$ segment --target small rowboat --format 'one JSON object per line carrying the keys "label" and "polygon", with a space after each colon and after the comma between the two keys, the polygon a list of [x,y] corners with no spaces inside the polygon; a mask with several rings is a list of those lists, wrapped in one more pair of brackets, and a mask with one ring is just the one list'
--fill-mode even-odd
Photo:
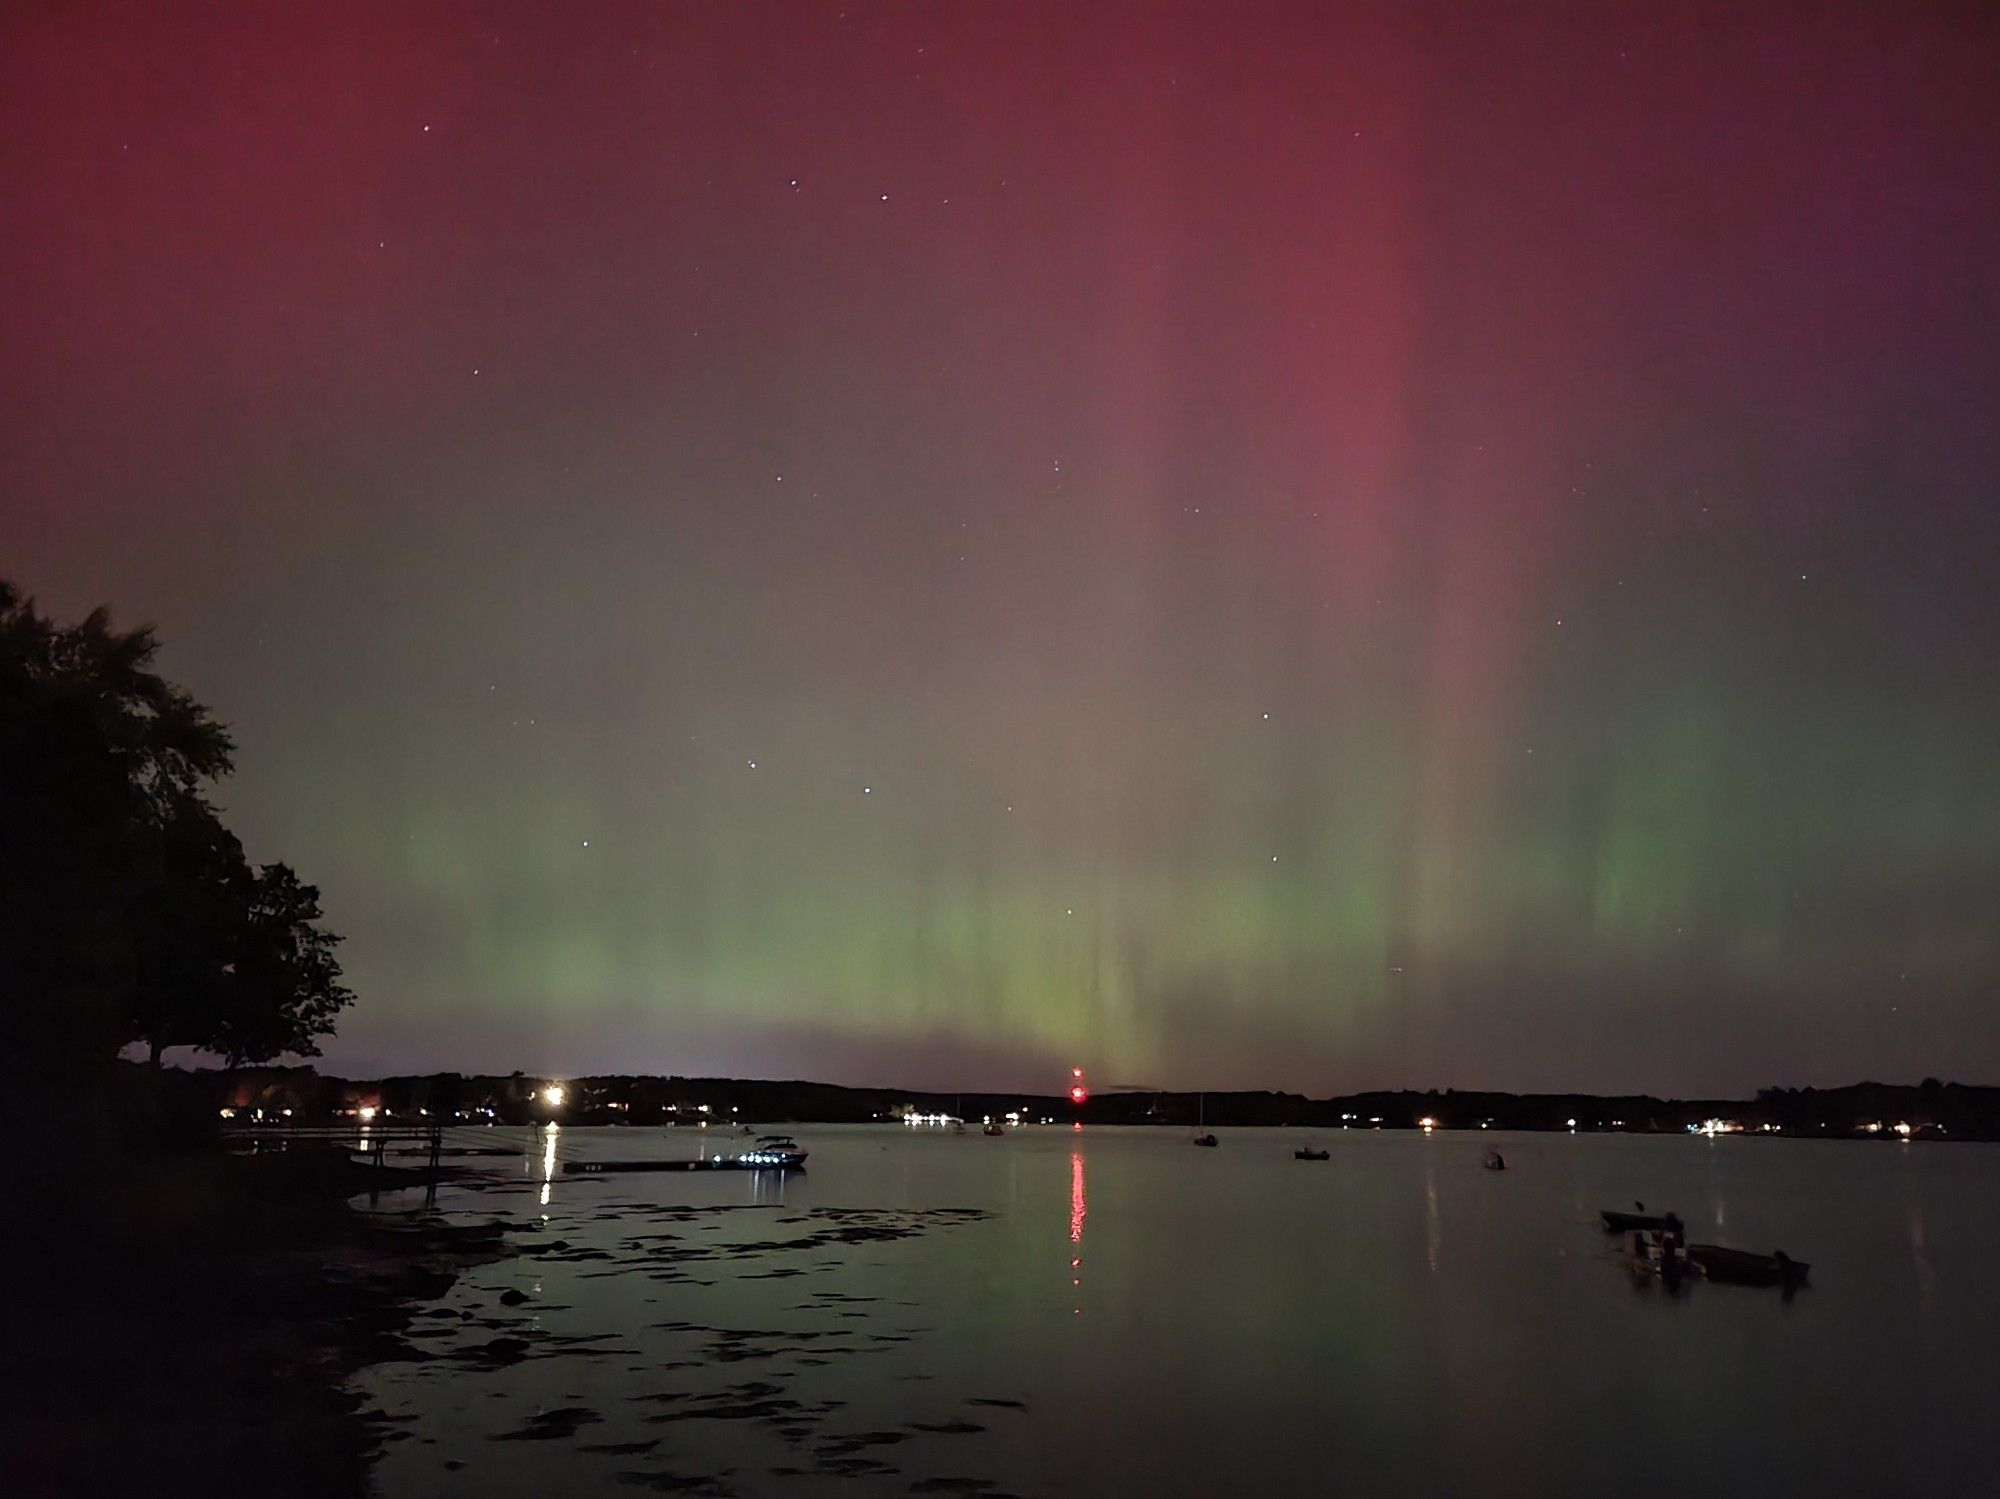
{"label": "small rowboat", "polygon": [[1295,1159],[1303,1161],[1326,1161],[1330,1159],[1330,1152],[1324,1149],[1316,1149],[1302,1147],[1294,1151]]}
{"label": "small rowboat", "polygon": [[1614,1210],[1601,1210],[1604,1231],[1608,1233],[1626,1233],[1634,1231],[1655,1232],[1678,1226],[1678,1219],[1672,1214],[1649,1214],[1642,1212],[1625,1212]]}
{"label": "small rowboat", "polygon": [[1781,1250],[1769,1255],[1714,1245],[1689,1245],[1686,1258],[1711,1281],[1748,1286],[1795,1288],[1806,1283],[1810,1267],[1807,1263],[1793,1260]]}

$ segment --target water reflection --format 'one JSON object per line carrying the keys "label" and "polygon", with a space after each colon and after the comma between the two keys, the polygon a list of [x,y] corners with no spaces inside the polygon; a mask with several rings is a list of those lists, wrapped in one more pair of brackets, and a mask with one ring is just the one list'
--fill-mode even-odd
{"label": "water reflection", "polygon": [[1072,1249],[1070,1264],[1073,1297],[1072,1316],[1080,1315],[1081,1259],[1080,1250],[1087,1214],[1087,1203],[1084,1154],[1081,1149],[1073,1149],[1070,1157],[1071,1175],[1069,1226],[1069,1238]]}
{"label": "water reflection", "polygon": [[1081,1245],[1087,1211],[1084,1155],[1079,1149],[1071,1153],[1071,1180],[1069,1236],[1072,1244]]}
{"label": "water reflection", "polygon": [[1438,1273],[1441,1245],[1441,1229],[1435,1168],[1427,1165],[1425,1178],[1426,1184],[1427,1255],[1429,1272],[1434,1276]]}
{"label": "water reflection", "polygon": [[557,1142],[559,1126],[552,1121],[545,1127],[542,1167],[543,1179],[539,1196],[539,1205],[546,1207],[550,1202],[556,1163]]}
{"label": "water reflection", "polygon": [[1913,1261],[1918,1299],[1922,1315],[1928,1320],[1935,1310],[1936,1273],[1929,1250],[1924,1209],[1914,1195],[1906,1173],[1904,1183],[1906,1203],[1908,1241]]}

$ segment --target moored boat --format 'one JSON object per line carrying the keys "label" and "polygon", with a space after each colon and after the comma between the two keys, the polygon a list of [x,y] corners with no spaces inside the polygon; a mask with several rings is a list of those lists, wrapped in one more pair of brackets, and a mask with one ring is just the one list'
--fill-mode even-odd
{"label": "moored boat", "polygon": [[1643,1204],[1635,1204],[1641,1211],[1627,1212],[1615,1210],[1601,1210],[1603,1228],[1608,1233],[1626,1233],[1634,1231],[1656,1232],[1680,1228],[1680,1221],[1674,1213],[1650,1214],[1643,1211]]}
{"label": "moored boat", "polygon": [[1330,1159],[1330,1152],[1325,1149],[1315,1149],[1308,1147],[1302,1147],[1294,1151],[1295,1159],[1305,1161],[1326,1161]]}
{"label": "moored boat", "polygon": [[1686,1258],[1711,1281],[1749,1286],[1794,1288],[1807,1282],[1810,1264],[1792,1259],[1781,1250],[1768,1255],[1717,1245],[1696,1244],[1688,1246]]}
{"label": "moored boat", "polygon": [[1205,1091],[1198,1096],[1197,1134],[1193,1137],[1192,1142],[1196,1147],[1213,1148],[1218,1145],[1217,1136],[1205,1130]]}
{"label": "moored boat", "polygon": [[794,1139],[786,1135],[766,1135],[758,1138],[749,1149],[736,1159],[751,1167],[778,1169],[800,1169],[807,1158],[807,1152],[799,1147]]}

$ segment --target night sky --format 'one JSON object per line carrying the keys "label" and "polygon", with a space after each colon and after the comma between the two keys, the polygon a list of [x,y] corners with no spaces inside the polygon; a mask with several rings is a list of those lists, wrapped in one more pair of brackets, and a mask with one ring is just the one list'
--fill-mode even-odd
{"label": "night sky", "polygon": [[165,666],[236,729],[240,768],[223,799],[253,858],[284,858],[319,885],[360,1002],[327,1052],[333,1069],[684,1072],[1060,1090],[1075,1062],[1099,1085],[1727,1090],[1880,1077],[2000,1081],[2000,12],[1987,5],[867,5],[11,5],[0,19],[0,571],[64,616],[102,602],[162,629]]}

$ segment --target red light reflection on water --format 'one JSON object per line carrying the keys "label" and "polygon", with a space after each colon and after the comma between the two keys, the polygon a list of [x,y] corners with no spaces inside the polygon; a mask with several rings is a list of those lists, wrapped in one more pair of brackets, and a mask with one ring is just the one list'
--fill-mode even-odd
{"label": "red light reflection on water", "polygon": [[[1083,1236],[1087,1210],[1084,1155],[1081,1150],[1073,1150],[1070,1158],[1071,1174],[1069,1236],[1072,1247],[1080,1247]],[[1068,1265],[1073,1272],[1071,1283],[1073,1293],[1080,1299],[1081,1278],[1080,1273],[1082,1263],[1080,1252],[1073,1252]],[[1081,1304],[1073,1304],[1072,1316],[1081,1315]]]}
{"label": "red light reflection on water", "polygon": [[1082,1151],[1073,1151],[1071,1157],[1070,1243],[1081,1244],[1087,1211],[1084,1158]]}

